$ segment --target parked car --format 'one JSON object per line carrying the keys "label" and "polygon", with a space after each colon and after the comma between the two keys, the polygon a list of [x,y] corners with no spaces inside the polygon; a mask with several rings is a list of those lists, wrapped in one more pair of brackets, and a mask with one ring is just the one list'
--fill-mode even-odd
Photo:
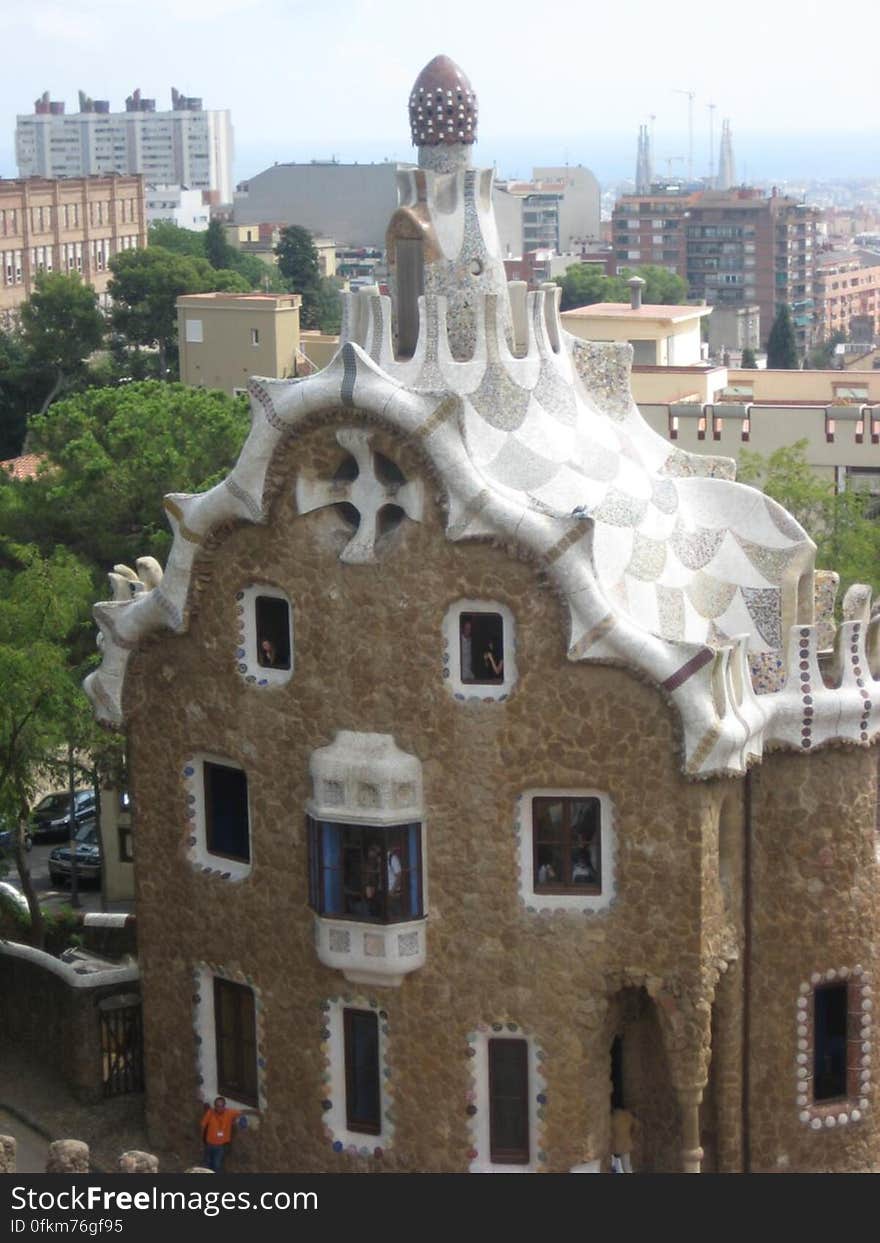
{"label": "parked car", "polygon": [[[34,842],[62,841],[71,838],[70,794],[66,791],[47,794],[31,812],[30,830]],[[74,793],[74,817],[76,825],[95,815],[95,795],[93,790],[81,790]]]}
{"label": "parked car", "polygon": [[[100,883],[102,864],[100,842],[96,820],[93,816],[78,827],[75,838],[76,863],[78,882],[93,881]],[[71,876],[72,866],[71,848],[69,844],[57,847],[50,852],[48,865],[51,884],[57,885],[69,882]]]}
{"label": "parked car", "polygon": [[[9,818],[0,817],[0,860],[4,857],[11,858],[14,851],[14,842],[16,827],[13,820]],[[32,846],[32,838],[30,832],[25,831],[25,848],[28,852]]]}

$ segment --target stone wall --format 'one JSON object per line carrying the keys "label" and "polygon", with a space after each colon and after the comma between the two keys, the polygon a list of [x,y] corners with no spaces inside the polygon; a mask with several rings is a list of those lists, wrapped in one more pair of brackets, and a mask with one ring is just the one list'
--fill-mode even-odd
{"label": "stone wall", "polygon": [[[154,640],[132,658],[126,687],[133,799],[140,859],[137,897],[143,976],[148,1115],[153,1140],[184,1151],[197,1145],[200,1095],[193,1013],[194,972],[201,963],[251,981],[260,998],[265,1110],[259,1129],[238,1137],[233,1160],[239,1169],[467,1171],[472,1162],[468,1037],[482,1024],[515,1023],[540,1045],[545,1086],[537,1168],[558,1171],[609,1152],[610,1040],[623,1030],[629,1068],[626,1104],[644,1120],[637,1158],[656,1169],[681,1169],[682,1093],[703,1085],[708,1067],[711,1009],[720,963],[742,952],[742,843],[734,826],[723,893],[719,877],[721,811],[732,791],[741,804],[742,781],[683,781],[675,717],[659,692],[623,670],[566,661],[567,613],[534,566],[487,542],[449,543],[431,479],[423,522],[405,521],[386,541],[377,564],[344,566],[337,558],[352,534],[332,507],[297,516],[292,492],[297,470],[329,480],[343,457],[329,426],[299,437],[272,465],[277,488],[270,524],[227,530],[199,561],[188,634]],[[427,828],[428,963],[395,990],[363,990],[317,962],[307,898],[305,827],[309,756],[342,729],[388,733],[423,765]],[[529,912],[520,898],[514,825],[517,795],[529,788],[598,789],[609,793],[614,813],[616,899],[606,911]],[[387,1015],[387,1089],[393,1096],[394,1141],[380,1156],[335,1152],[324,1125],[326,1056],[325,1003],[342,995],[381,1005]],[[237,884],[200,873],[188,862],[184,762],[198,750],[226,757],[248,770],[253,871]],[[459,599],[494,600],[509,607],[516,620],[517,683],[506,703],[457,702],[444,686],[441,623],[448,608]],[[236,594],[255,581],[280,586],[293,602],[295,668],[287,685],[262,689],[246,683],[236,670]],[[815,766],[817,789],[830,773],[840,809],[847,779],[863,782],[867,756],[832,755],[773,762],[769,783],[783,806]],[[759,902],[769,906],[760,947],[775,987],[779,952],[793,956],[782,977],[801,978],[812,955],[779,912],[776,882],[765,872]],[[783,1028],[792,1026],[797,984],[791,997],[777,992],[758,1033],[762,1047],[778,1048],[786,1069],[753,1081],[753,1105],[768,1099],[777,1118],[790,1061]],[[741,1033],[734,987],[723,1082],[713,1088],[729,1119],[738,1089]],[[414,451],[376,432],[373,443],[411,479],[425,473]],[[762,1122],[759,1150],[767,1162],[778,1132]],[[788,943],[778,951],[770,935],[784,926]],[[817,922],[807,932],[825,944]]]}
{"label": "stone wall", "polygon": [[137,984],[129,980],[120,985],[71,987],[63,978],[37,959],[50,957],[30,949],[26,958],[5,952],[0,944],[0,1049],[5,1045],[27,1048],[35,1060],[43,1060],[61,1074],[77,1097],[84,1102],[102,1099],[103,1080],[99,1002],[119,994],[137,993]]}

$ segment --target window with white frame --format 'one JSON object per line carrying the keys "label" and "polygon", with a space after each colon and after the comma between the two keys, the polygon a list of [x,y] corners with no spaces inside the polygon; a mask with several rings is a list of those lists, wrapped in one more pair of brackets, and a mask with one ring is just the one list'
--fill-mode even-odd
{"label": "window with white frame", "polygon": [[201,870],[231,880],[240,880],[250,874],[252,858],[249,801],[247,775],[242,767],[230,759],[212,754],[202,753],[186,761],[183,771],[188,815],[193,831],[190,837],[188,854],[190,861]]}
{"label": "window with white frame", "polygon": [[260,688],[282,685],[290,680],[294,665],[294,644],[293,611],[290,600],[281,589],[269,584],[252,584],[236,593],[238,628],[236,658],[238,671],[248,685]]}
{"label": "window with white frame", "polygon": [[469,599],[456,602],[447,612],[443,620],[444,676],[448,689],[458,699],[501,700],[507,698],[517,679],[515,656],[515,627],[513,615],[509,608],[496,602]]}
{"label": "window with white frame", "polygon": [[389,1075],[387,1049],[389,1024],[387,1013],[366,997],[350,994],[344,998],[334,998],[324,1003],[324,1028],[322,1034],[325,1042],[327,1070],[324,1122],[334,1151],[366,1156],[391,1147],[394,1128],[389,1112],[391,1102],[388,1093]]}
{"label": "window with white frame", "polygon": [[523,1173],[536,1171],[544,1162],[543,1106],[546,1102],[546,1084],[543,1073],[543,1051],[538,1048],[536,1041],[515,1022],[496,1022],[482,1025],[468,1035],[469,1068],[472,1082],[472,1104],[468,1111],[471,1143],[470,1171],[474,1173]]}
{"label": "window with white frame", "polygon": [[515,824],[517,833],[521,900],[529,910],[553,909],[600,910],[608,906],[614,897],[614,863],[615,843],[612,806],[608,793],[591,789],[542,789],[527,790],[517,799]]}
{"label": "window with white frame", "polygon": [[195,966],[194,1024],[197,1041],[197,1064],[202,1098],[211,1102],[221,1094],[233,1108],[249,1107],[266,1109],[265,1070],[260,1060],[260,1047],[263,1043],[263,1021],[260,989],[238,967],[216,966],[200,963]]}

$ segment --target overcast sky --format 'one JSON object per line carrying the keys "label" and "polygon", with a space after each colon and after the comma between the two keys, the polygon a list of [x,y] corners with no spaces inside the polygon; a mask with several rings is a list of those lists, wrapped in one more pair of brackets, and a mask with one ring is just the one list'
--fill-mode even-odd
{"label": "overcast sky", "polygon": [[503,172],[525,174],[531,161],[591,163],[602,177],[615,148],[634,166],[637,127],[654,114],[656,168],[669,156],[687,156],[688,101],[679,91],[694,90],[694,172],[709,171],[709,103],[715,103],[715,152],[723,116],[731,119],[739,164],[748,161],[748,144],[762,147],[785,135],[779,150],[860,150],[852,135],[864,135],[864,175],[879,176],[874,74],[859,49],[873,44],[879,22],[874,0],[854,0],[839,9],[809,0],[746,0],[723,5],[694,0],[620,0],[598,4],[542,4],[534,0],[170,0],[29,0],[0,4],[0,174],[14,177],[14,116],[29,111],[45,89],[75,112],[78,88],[120,110],[135,87],[168,109],[171,87],[202,97],[206,107],[231,109],[236,139],[236,177],[246,177],[274,160],[320,158],[411,158],[405,102],[420,67],[439,51],[452,56],[468,74],[480,100],[480,139],[476,163],[501,165]]}

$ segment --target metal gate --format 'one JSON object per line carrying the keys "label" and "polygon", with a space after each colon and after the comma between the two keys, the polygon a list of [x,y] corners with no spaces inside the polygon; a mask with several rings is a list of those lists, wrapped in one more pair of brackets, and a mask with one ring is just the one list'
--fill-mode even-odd
{"label": "metal gate", "polygon": [[141,1008],[140,1001],[136,1004],[116,1004],[105,1002],[100,1011],[103,1092],[107,1097],[143,1091],[143,1045]]}

